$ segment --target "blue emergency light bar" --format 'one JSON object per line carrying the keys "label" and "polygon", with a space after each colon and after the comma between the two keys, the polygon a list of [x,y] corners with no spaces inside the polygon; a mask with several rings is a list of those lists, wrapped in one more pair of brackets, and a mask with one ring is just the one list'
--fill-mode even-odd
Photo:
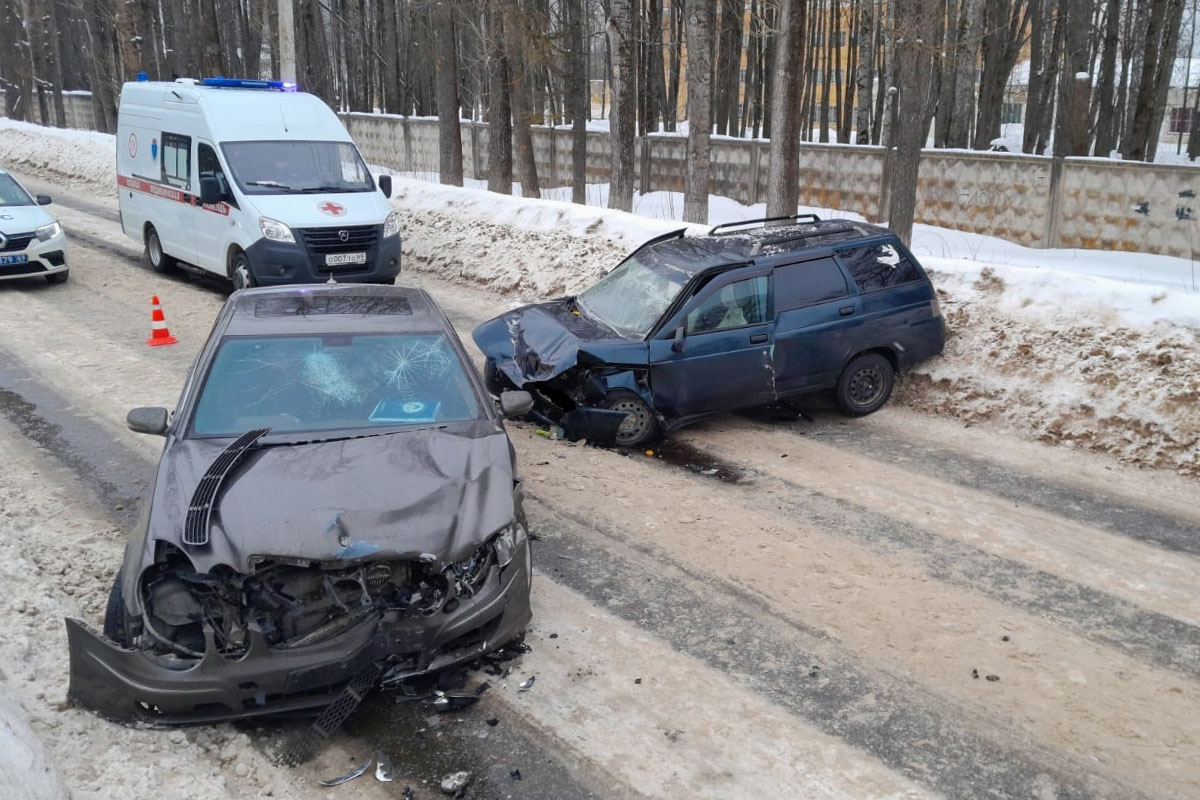
{"label": "blue emergency light bar", "polygon": [[212,77],[203,79],[200,83],[204,86],[219,88],[239,88],[269,90],[289,92],[296,90],[296,84],[291,82],[267,80]]}

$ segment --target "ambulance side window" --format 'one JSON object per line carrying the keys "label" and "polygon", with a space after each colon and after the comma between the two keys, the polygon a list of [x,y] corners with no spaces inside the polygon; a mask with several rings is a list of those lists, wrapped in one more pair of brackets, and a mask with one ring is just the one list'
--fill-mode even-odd
{"label": "ambulance side window", "polygon": [[216,179],[221,189],[222,200],[235,205],[228,181],[224,173],[214,149],[210,145],[200,142],[197,146],[197,158],[198,174],[201,179],[212,176]]}
{"label": "ambulance side window", "polygon": [[190,137],[164,132],[162,136],[162,178],[164,183],[183,188],[190,188],[190,163],[191,141]]}

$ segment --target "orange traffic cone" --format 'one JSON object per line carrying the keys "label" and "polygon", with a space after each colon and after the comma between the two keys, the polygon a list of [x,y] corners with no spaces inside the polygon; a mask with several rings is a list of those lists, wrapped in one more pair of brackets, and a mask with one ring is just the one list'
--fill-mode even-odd
{"label": "orange traffic cone", "polygon": [[154,295],[152,299],[152,333],[150,338],[146,341],[147,345],[153,346],[166,345],[177,343],[177,339],[171,335],[168,329],[158,296]]}

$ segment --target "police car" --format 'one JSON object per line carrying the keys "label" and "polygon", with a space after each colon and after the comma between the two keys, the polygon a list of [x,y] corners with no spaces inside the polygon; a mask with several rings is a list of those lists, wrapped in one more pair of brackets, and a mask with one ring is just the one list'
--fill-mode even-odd
{"label": "police car", "polygon": [[9,173],[0,167],[0,280],[42,275],[51,283],[63,282],[68,278],[67,242],[61,225],[41,207],[51,203],[51,197],[37,194],[36,199]]}

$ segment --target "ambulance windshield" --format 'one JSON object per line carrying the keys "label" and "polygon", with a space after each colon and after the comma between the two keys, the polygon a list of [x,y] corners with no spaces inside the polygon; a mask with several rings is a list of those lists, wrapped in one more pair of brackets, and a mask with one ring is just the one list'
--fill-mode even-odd
{"label": "ambulance windshield", "polygon": [[223,143],[222,148],[233,177],[243,192],[249,195],[307,193],[366,192],[375,190],[375,183],[356,148],[348,142],[310,141],[249,141]]}

